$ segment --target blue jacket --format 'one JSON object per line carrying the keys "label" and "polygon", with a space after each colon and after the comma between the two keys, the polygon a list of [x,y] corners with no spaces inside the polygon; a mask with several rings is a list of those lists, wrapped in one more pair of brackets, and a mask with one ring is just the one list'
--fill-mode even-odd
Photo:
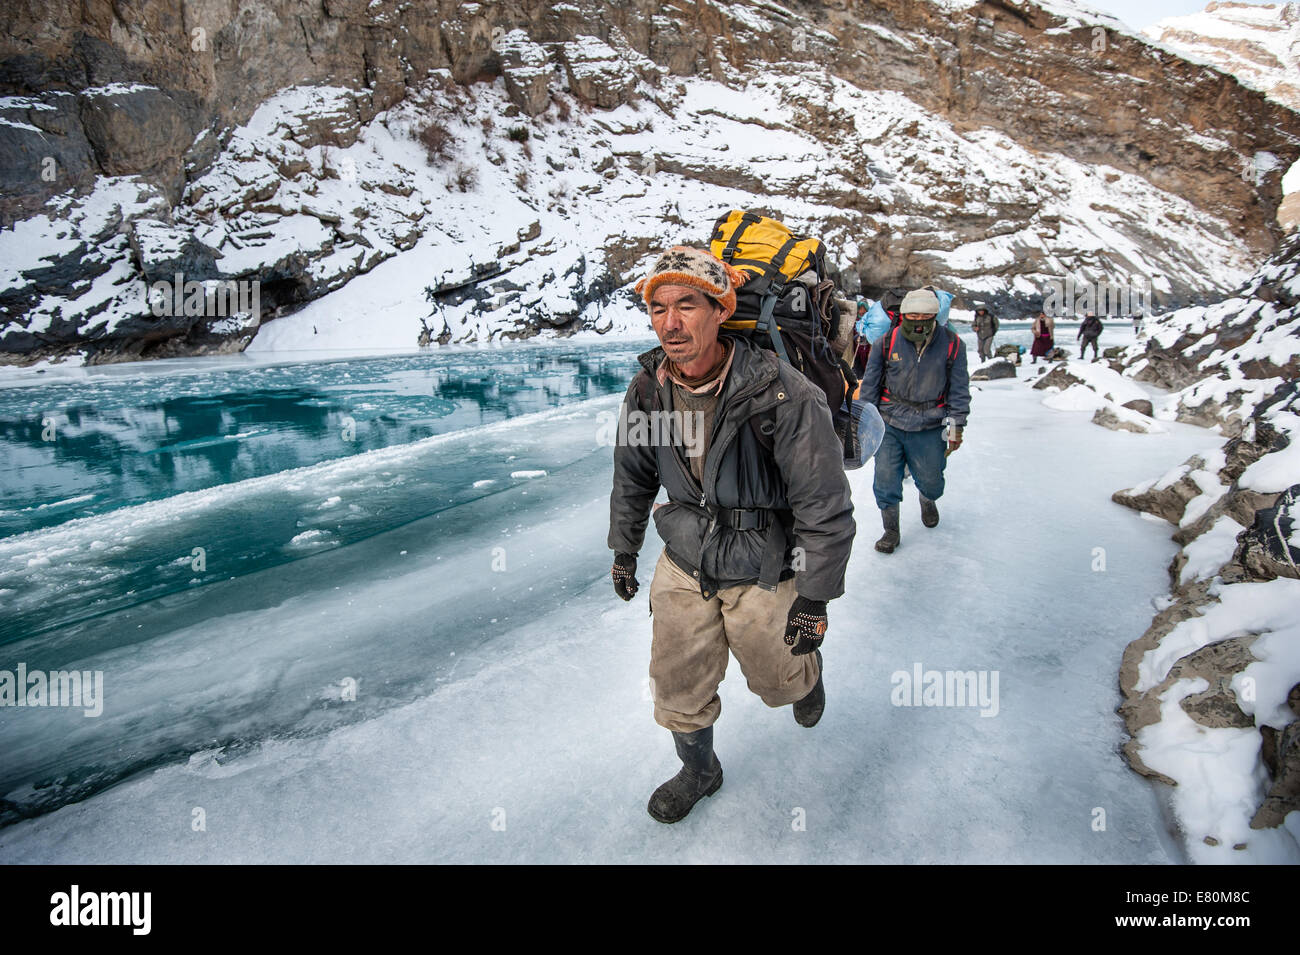
{"label": "blue jacket", "polygon": [[[913,432],[942,426],[943,418],[952,416],[959,426],[965,426],[970,406],[969,378],[964,344],[956,333],[938,325],[931,340],[920,355],[914,345],[903,336],[901,329],[881,337],[873,347],[862,379],[860,398],[877,406],[885,422],[901,430]],[[951,374],[947,372],[948,349],[955,341],[955,352]],[[946,404],[935,405],[947,388]]]}

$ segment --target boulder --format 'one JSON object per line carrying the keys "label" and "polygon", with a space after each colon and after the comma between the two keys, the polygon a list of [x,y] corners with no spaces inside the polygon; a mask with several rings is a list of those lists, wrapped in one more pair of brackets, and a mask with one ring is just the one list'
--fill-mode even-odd
{"label": "boulder", "polygon": [[613,47],[594,36],[579,36],[560,47],[560,57],[566,69],[570,90],[582,101],[604,109],[613,109],[628,102],[640,79]]}
{"label": "boulder", "polygon": [[1136,433],[1149,433],[1149,428],[1139,421],[1118,415],[1111,405],[1105,405],[1094,412],[1092,423],[1115,431],[1124,430]]}
{"label": "boulder", "polygon": [[1175,525],[1180,524],[1187,504],[1208,489],[1201,488],[1191,473],[1205,468],[1205,461],[1198,456],[1194,456],[1172,473],[1180,475],[1175,479],[1166,478],[1165,486],[1143,486],[1141,490],[1133,489],[1117,491],[1111,496],[1114,502],[1133,509],[1160,517]]}
{"label": "boulder", "polygon": [[529,116],[537,116],[546,110],[550,104],[550,82],[556,71],[545,48],[531,41],[524,30],[514,30],[504,35],[497,44],[501,57],[504,84],[510,101]]}
{"label": "boulder", "polygon": [[1045,390],[1054,386],[1063,391],[1072,386],[1086,384],[1083,379],[1073,375],[1068,371],[1068,366],[1058,366],[1043,374],[1033,386],[1037,390]]}
{"label": "boulder", "polygon": [[172,281],[179,272],[185,281],[202,281],[219,275],[215,260],[216,252],[200,241],[191,230],[182,229],[157,220],[137,219],[130,224],[128,235],[137,262],[147,282]]}
{"label": "boulder", "polygon": [[1231,687],[1232,678],[1257,660],[1250,649],[1257,636],[1247,635],[1227,639],[1201,648],[1180,659],[1170,671],[1160,687],[1166,687],[1179,679],[1202,677],[1209,685],[1206,689],[1183,698],[1179,705],[1194,721],[1208,728],[1228,727],[1254,729],[1254,718],[1243,712]]}
{"label": "boulder", "polygon": [[1154,417],[1154,408],[1152,402],[1146,399],[1133,399],[1123,403],[1122,407],[1130,409],[1148,417]]}
{"label": "boulder", "polygon": [[1274,505],[1255,512],[1253,522],[1242,537],[1233,561],[1242,565],[1251,580],[1269,580],[1281,577],[1300,578],[1300,516],[1300,483],[1282,494]]}
{"label": "boulder", "polygon": [[1292,687],[1288,695],[1288,705],[1297,718],[1280,730],[1263,726],[1260,731],[1264,738],[1263,759],[1273,779],[1271,787],[1250,823],[1253,829],[1273,828],[1281,825],[1289,813],[1300,810],[1300,683]]}
{"label": "boulder", "polygon": [[1016,367],[1011,361],[1000,359],[991,362],[975,370],[970,376],[971,381],[983,381],[1010,378],[1016,378]]}
{"label": "boulder", "polygon": [[345,150],[356,142],[361,130],[361,120],[358,101],[361,97],[349,91],[326,88],[317,90],[305,91],[303,100],[299,108],[283,116],[283,123],[288,129],[288,137],[304,148],[326,145]]}

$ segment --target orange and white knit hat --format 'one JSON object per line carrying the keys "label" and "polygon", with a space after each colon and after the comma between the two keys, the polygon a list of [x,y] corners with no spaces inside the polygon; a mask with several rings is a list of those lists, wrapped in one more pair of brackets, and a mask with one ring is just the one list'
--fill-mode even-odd
{"label": "orange and white knit hat", "polygon": [[636,282],[635,291],[641,295],[648,306],[656,288],[663,285],[679,285],[698,289],[714,299],[731,313],[735,313],[736,303],[735,288],[744,284],[749,275],[723,262],[707,251],[685,246],[674,246],[661,255],[647,276]]}

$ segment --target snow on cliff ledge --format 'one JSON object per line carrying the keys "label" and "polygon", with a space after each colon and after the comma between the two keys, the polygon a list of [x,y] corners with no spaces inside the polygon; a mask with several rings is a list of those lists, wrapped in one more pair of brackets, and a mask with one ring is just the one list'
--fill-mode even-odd
{"label": "snow on cliff ledge", "polygon": [[1300,110],[1300,3],[1268,3],[1210,2],[1204,11],[1188,15],[1165,18],[1143,29],[1146,35],[1185,56],[1210,64],[1294,110]]}

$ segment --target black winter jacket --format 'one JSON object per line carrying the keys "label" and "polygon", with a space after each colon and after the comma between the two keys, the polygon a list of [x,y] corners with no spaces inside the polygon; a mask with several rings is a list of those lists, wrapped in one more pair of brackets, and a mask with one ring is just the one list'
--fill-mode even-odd
{"label": "black winter jacket", "polygon": [[671,409],[671,380],[659,386],[656,371],[667,356],[658,347],[640,356],[643,369],[634,379],[622,404],[620,436],[615,448],[608,546],[616,552],[637,554],[642,546],[646,523],[660,488],[666,489],[669,502],[653,511],[657,529],[670,559],[700,580],[701,595],[706,598],[725,587],[756,583],[773,590],[779,580],[795,575],[797,592],[808,599],[828,601],[844,593],[844,577],[856,529],[850,489],[843,467],[843,450],[822,391],[786,362],[743,338],[733,337],[736,352],[720,396],[703,470],[703,487],[691,472],[679,437],[676,442],[629,442],[628,416]]}
{"label": "black winter jacket", "polygon": [[1000,326],[998,319],[991,313],[986,312],[982,315],[976,315],[973,320],[972,327],[976,333],[977,337],[982,338],[992,337],[997,334]]}
{"label": "black winter jacket", "polygon": [[1076,336],[1076,340],[1082,339],[1091,339],[1100,337],[1104,329],[1103,324],[1099,318],[1095,316],[1091,316],[1085,318],[1080,327]]}

